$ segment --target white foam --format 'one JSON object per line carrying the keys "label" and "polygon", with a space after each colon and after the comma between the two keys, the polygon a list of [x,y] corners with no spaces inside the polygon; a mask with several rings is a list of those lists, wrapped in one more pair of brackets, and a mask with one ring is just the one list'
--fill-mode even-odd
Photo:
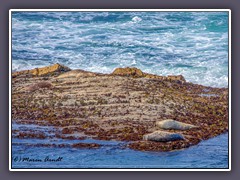
{"label": "white foam", "polygon": [[136,23],[142,21],[142,19],[140,17],[136,16],[132,18],[132,21]]}
{"label": "white foam", "polygon": [[[160,13],[159,15],[143,13],[130,13],[131,21],[101,22],[102,23],[91,21],[98,16],[107,17],[111,13],[75,13],[71,15],[68,13],[44,13],[45,17],[53,17],[58,18],[57,22],[53,21],[44,21],[40,23],[36,21],[29,21],[22,19],[13,18],[13,50],[18,51],[17,56],[13,58],[13,70],[19,70],[47,65],[58,62],[66,65],[74,69],[79,68],[96,72],[110,73],[117,67],[136,66],[144,71],[161,75],[178,74],[182,74],[188,81],[205,85],[217,86],[221,87],[228,85],[226,64],[228,60],[228,33],[208,32],[204,24],[209,17],[204,13],[192,13],[193,18],[193,22],[185,24],[180,21],[174,22],[167,19],[168,13]],[[124,18],[123,13],[118,19]],[[25,56],[29,61],[24,60]]]}

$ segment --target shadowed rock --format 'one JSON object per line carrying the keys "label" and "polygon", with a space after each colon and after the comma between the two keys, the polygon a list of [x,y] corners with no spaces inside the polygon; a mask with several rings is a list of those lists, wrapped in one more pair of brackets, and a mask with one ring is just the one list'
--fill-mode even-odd
{"label": "shadowed rock", "polygon": [[165,120],[156,122],[156,126],[162,129],[166,129],[181,130],[188,130],[193,128],[197,128],[198,127],[190,124],[188,124],[184,123],[170,119]]}
{"label": "shadowed rock", "polygon": [[148,134],[147,134],[143,136],[143,140],[151,141],[162,142],[174,141],[178,140],[182,140],[185,138],[180,134],[176,133],[172,133],[163,131],[155,131],[155,132]]}

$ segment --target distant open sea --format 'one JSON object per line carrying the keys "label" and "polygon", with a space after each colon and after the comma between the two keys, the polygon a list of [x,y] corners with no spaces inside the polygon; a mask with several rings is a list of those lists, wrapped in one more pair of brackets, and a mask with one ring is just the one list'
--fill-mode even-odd
{"label": "distant open sea", "polygon": [[12,67],[13,71],[45,66],[55,63],[61,63],[73,69],[81,69],[96,72],[109,73],[118,67],[134,66],[145,72],[161,75],[181,74],[185,77],[187,81],[208,86],[217,87],[228,87],[228,12],[13,12],[12,21]]}

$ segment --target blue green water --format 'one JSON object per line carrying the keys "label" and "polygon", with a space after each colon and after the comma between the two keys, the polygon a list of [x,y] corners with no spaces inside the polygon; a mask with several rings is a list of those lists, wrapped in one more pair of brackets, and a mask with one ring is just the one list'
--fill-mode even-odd
{"label": "blue green water", "polygon": [[66,65],[74,69],[78,68],[91,71],[107,73],[111,72],[118,67],[135,66],[146,72],[162,75],[177,74],[181,74],[190,82],[216,87],[228,87],[228,12],[24,12],[14,12],[12,18],[12,54],[13,70],[18,70],[27,69],[44,66],[58,62]]}
{"label": "blue green water", "polygon": [[[135,66],[146,72],[160,75],[181,74],[190,82],[215,87],[228,87],[228,13],[224,12],[24,12],[14,12],[12,18],[12,65],[13,71],[45,66],[55,63],[61,63],[73,69],[79,68],[90,71],[108,73],[118,67]],[[164,153],[158,152],[141,152],[121,148],[123,142],[96,142],[106,144],[99,149],[50,148],[42,147],[28,147],[25,143],[58,143],[62,140],[56,139],[37,140],[33,139],[12,139],[20,144],[12,146],[12,157],[29,157],[43,159],[47,156],[54,157],[63,156],[63,161],[57,163],[27,162],[13,162],[13,168],[91,168],[95,167],[100,168],[228,168],[228,133],[215,138],[202,142],[198,145],[185,150]],[[68,140],[64,143],[74,143]]]}

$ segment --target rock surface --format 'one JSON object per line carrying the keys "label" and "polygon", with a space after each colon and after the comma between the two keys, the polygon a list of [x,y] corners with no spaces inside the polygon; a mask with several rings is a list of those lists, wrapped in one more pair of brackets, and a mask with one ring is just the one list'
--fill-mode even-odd
{"label": "rock surface", "polygon": [[[74,139],[76,134],[83,135],[80,137],[104,140],[110,140],[129,141],[128,147],[134,149],[144,151],[168,151],[185,148],[196,144],[204,139],[208,139],[228,131],[228,88],[212,88],[186,82],[182,76],[176,77],[177,78],[161,76],[145,73],[136,68],[122,68],[110,74],[102,74],[89,72],[81,70],[72,70],[71,69],[59,64],[47,67],[12,73],[12,119],[22,124],[34,124],[52,126],[59,129],[58,134],[54,134],[59,138],[64,138],[68,135],[69,138]],[[162,119],[176,119],[180,122],[195,125],[200,127],[182,131],[170,129],[172,130],[165,130],[172,133],[179,133],[183,135],[185,139],[168,142],[143,141],[143,136],[159,129],[155,123]],[[32,137],[32,135],[24,134],[23,138]],[[202,94],[214,94],[214,96],[202,96]],[[44,133],[40,136],[36,135],[33,136],[44,138]]]}
{"label": "rock surface", "polygon": [[155,132],[148,134],[147,134],[143,136],[143,140],[151,141],[162,142],[166,142],[180,140],[184,140],[184,137],[180,134],[176,133],[172,133],[164,131],[155,131]]}
{"label": "rock surface", "polygon": [[197,128],[198,127],[190,124],[180,122],[175,120],[170,119],[166,119],[168,120],[158,121],[156,122],[156,126],[162,129],[166,129],[181,130],[188,130],[193,128]]}
{"label": "rock surface", "polygon": [[110,74],[112,75],[123,76],[139,78],[144,78],[142,77],[149,78],[163,80],[167,80],[180,82],[182,83],[186,82],[185,78],[181,75],[170,75],[166,77],[164,76],[160,76],[147,73],[142,72],[140,69],[133,67],[128,67],[124,68],[117,68]]}
{"label": "rock surface", "polygon": [[171,76],[167,76],[167,79],[174,81],[185,82],[186,82],[185,78],[181,75],[176,75],[178,76],[169,75]]}
{"label": "rock surface", "polygon": [[112,75],[124,76],[139,77],[144,77],[144,74],[140,69],[136,68],[132,67],[134,68],[126,67],[128,68],[117,68],[113,71]]}
{"label": "rock surface", "polygon": [[73,78],[88,77],[92,77],[98,75],[97,73],[90,72],[82,70],[73,70],[62,74],[57,77],[60,78]]}
{"label": "rock surface", "polygon": [[54,65],[41,68],[37,68],[30,70],[28,70],[17,72],[12,73],[12,77],[16,77],[20,75],[31,75],[38,76],[49,75],[53,75],[59,73],[71,71],[71,69],[65,66],[61,65],[57,63],[58,64],[54,64]]}
{"label": "rock surface", "polygon": [[47,82],[38,82],[40,83],[31,84],[30,86],[26,87],[26,90],[29,91],[34,91],[44,88],[48,88],[49,89],[53,88],[53,85],[51,83]]}

